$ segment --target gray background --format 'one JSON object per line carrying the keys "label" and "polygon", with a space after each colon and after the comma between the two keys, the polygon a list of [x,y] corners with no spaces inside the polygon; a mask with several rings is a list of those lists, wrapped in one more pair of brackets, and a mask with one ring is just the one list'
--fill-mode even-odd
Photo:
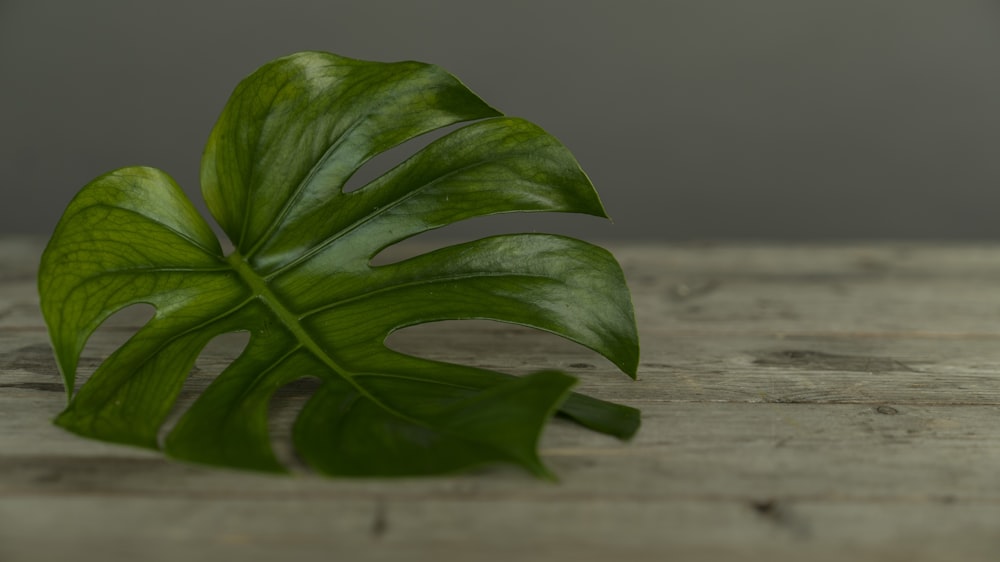
{"label": "gray background", "polygon": [[271,58],[312,48],[370,60],[416,59],[443,65],[503,112],[535,121],[569,145],[597,186],[616,224],[583,217],[496,218],[442,231],[446,235],[534,229],[616,239],[685,239],[1000,238],[997,201],[1000,184],[1000,5],[994,1],[939,0],[863,1],[760,0],[480,2],[470,1],[296,2],[0,0],[0,233],[49,233],[73,193],[96,175],[124,165],[145,164],[168,170],[198,202],[197,169],[204,141],[230,91],[240,79]]}

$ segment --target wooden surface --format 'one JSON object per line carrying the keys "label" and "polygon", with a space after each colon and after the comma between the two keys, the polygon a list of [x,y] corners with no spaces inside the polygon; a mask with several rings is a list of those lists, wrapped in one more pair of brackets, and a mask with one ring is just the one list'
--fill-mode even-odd
{"label": "wooden surface", "polygon": [[[579,376],[584,393],[641,407],[645,424],[634,442],[622,443],[556,420],[543,436],[543,455],[562,481],[543,483],[514,468],[496,468],[467,476],[417,480],[331,480],[304,473],[286,478],[218,470],[164,460],[154,453],[80,439],[49,424],[65,402],[37,306],[33,272],[41,247],[38,240],[5,239],[0,248],[0,560],[400,560],[1000,560],[1000,246],[924,245],[787,246],[688,245],[614,247],[633,289],[643,347],[639,382],[632,382],[595,354],[542,333],[491,323],[444,323],[395,334],[391,345],[422,355],[501,368],[517,374],[556,366]],[[88,345],[80,368],[87,374],[148,314],[140,309],[115,318]],[[239,349],[240,337],[213,343],[199,362],[183,395],[186,404]],[[285,433],[310,388],[286,388],[274,402],[274,441],[285,457],[292,459]]]}

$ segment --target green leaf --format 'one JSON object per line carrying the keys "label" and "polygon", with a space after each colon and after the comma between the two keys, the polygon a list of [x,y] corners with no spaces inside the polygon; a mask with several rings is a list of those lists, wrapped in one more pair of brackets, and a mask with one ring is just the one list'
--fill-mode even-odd
{"label": "green leaf", "polygon": [[[634,378],[639,358],[633,307],[619,265],[606,250],[571,238],[544,234],[504,235],[458,244],[393,264],[374,266],[371,261],[381,250],[410,236],[474,216],[521,211],[560,211],[605,216],[597,194],[569,151],[533,123],[502,116],[441,68],[417,62],[375,63],[308,51],[273,61],[239,83],[211,134],[202,161],[202,190],[209,209],[236,249],[228,254],[173,180],[157,169],[136,167],[117,170],[93,180],[71,201],[42,257],[39,282],[42,309],[70,401],[55,423],[88,437],[158,449],[175,458],[216,465],[283,472],[270,447],[267,426],[268,402],[277,389],[308,376],[322,381],[296,421],[292,437],[298,454],[313,468],[330,475],[406,475],[447,473],[495,462],[515,463],[540,476],[550,476],[535,452],[540,432],[555,411],[593,430],[628,439],[639,427],[639,411],[570,392],[574,378],[552,370],[522,377],[405,355],[384,346],[387,335],[400,328],[440,320],[489,319],[539,328],[594,349]],[[161,443],[159,432],[201,350],[211,339],[234,330],[250,332],[248,347],[206,389]],[[78,358],[90,335],[111,314],[134,303],[150,303],[157,312],[74,393]],[[370,158],[420,134],[461,122],[472,122],[438,139],[395,168],[357,190],[344,192],[345,182]]]}

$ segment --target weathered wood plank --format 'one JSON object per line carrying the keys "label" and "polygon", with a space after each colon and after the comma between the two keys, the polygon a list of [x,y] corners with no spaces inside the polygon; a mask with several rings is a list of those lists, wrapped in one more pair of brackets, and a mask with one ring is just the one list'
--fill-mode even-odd
{"label": "weathered wood plank", "polygon": [[676,502],[610,501],[552,502],[520,497],[512,500],[425,498],[415,500],[338,498],[323,502],[274,499],[249,502],[236,498],[201,501],[166,497],[153,502],[135,498],[88,497],[0,499],[0,558],[7,560],[267,560],[312,559],[390,560],[684,560],[994,560],[1000,544],[994,523],[1000,515],[1000,505],[881,504],[876,502],[806,502],[755,507],[729,502],[680,501]]}
{"label": "weathered wood plank", "polygon": [[[1000,462],[1000,406],[941,406],[676,403],[644,405],[645,428],[632,443],[621,443],[557,420],[543,437],[542,454],[564,481],[558,487],[535,482],[515,469],[497,468],[482,472],[503,478],[466,477],[453,479],[392,481],[394,494],[423,496],[471,486],[480,493],[501,496],[526,492],[553,501],[582,498],[668,500],[697,498],[748,501],[771,498],[806,500],[955,501],[1000,501],[1000,481],[995,474]],[[82,440],[46,423],[57,408],[48,399],[27,396],[31,391],[7,392],[0,405],[5,414],[0,432],[0,495],[59,494],[159,495],[165,482],[174,483],[171,494],[200,498],[243,494],[248,498],[265,498],[293,492],[311,497],[383,494],[385,481],[344,481],[302,476],[297,480],[229,472],[170,462],[145,451]],[[305,397],[289,398],[276,410],[279,423],[288,422]],[[24,431],[33,436],[30,443],[23,442]]]}
{"label": "weathered wood plank", "polygon": [[[1000,343],[989,338],[855,337],[782,336],[729,334],[711,336],[673,335],[659,346],[646,346],[638,382],[631,381],[600,356],[551,335],[487,322],[455,322],[399,334],[390,341],[397,349],[439,360],[482,365],[517,374],[558,367],[580,378],[579,390],[588,394],[637,404],[687,401],[742,402],[827,403],[1000,404]],[[4,372],[1,384],[59,393],[63,391],[44,332],[13,335],[0,332],[0,368]],[[195,396],[234,358],[245,341],[245,336],[235,335],[213,343],[204,351],[186,388],[185,396]],[[81,382],[131,331],[127,329],[99,332],[88,347],[81,362]]]}
{"label": "weathered wood plank", "polygon": [[[333,480],[302,473],[288,479],[174,463],[152,452],[80,439],[48,423],[65,402],[37,306],[33,272],[42,241],[0,238],[0,559],[267,559],[337,555],[350,560],[425,559],[630,559],[907,560],[994,560],[1000,549],[1000,478],[1000,246],[898,244],[833,246],[686,245],[625,246],[615,249],[632,284],[644,347],[639,383],[631,381],[596,354],[547,334],[484,322],[442,323],[397,333],[389,344],[415,354],[523,373],[556,366],[579,376],[583,393],[642,407],[645,425],[633,443],[621,443],[556,420],[543,436],[542,454],[563,480],[557,485],[540,482],[513,468],[492,468],[476,474],[437,479]],[[149,315],[140,309],[112,319],[89,343],[81,363],[81,381]],[[189,404],[243,345],[239,335],[210,344],[185,387],[179,410]],[[289,459],[286,430],[311,389],[302,383],[285,389],[273,402],[275,446]]]}

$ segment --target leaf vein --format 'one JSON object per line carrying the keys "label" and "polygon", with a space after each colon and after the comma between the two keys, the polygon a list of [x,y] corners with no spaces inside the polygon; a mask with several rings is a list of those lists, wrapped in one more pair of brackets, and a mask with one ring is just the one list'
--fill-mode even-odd
{"label": "leaf vein", "polygon": [[543,275],[518,273],[500,273],[479,272],[473,273],[438,277],[427,279],[419,279],[412,281],[384,287],[359,294],[310,309],[299,314],[298,319],[302,320],[331,309],[378,295],[408,288],[469,279],[486,278],[508,278],[541,279],[556,280]]}
{"label": "leaf vein", "polygon": [[221,260],[223,257],[211,249],[206,247],[199,242],[188,235],[165,223],[156,220],[151,217],[136,210],[111,204],[98,202],[81,209],[74,214],[75,216],[89,209],[95,208],[112,209],[139,216],[148,221],[163,228],[189,243],[200,250],[207,255],[217,260]]}
{"label": "leaf vein", "polygon": [[297,185],[284,204],[281,210],[275,216],[263,233],[249,250],[244,253],[245,259],[250,260],[266,242],[288,214],[299,199],[307,186],[311,184],[313,179],[336,152],[350,134],[360,126],[363,120],[359,119],[354,122],[332,141],[322,156]]}
{"label": "leaf vein", "polygon": [[[412,198],[420,194],[425,190],[459,173],[502,160],[501,158],[489,158],[475,163],[453,169],[446,173],[436,177],[432,180],[424,183],[385,205],[377,207],[351,224],[329,236],[307,250],[300,256],[283,265],[267,275],[265,279],[269,281],[274,279],[290,269],[312,258],[340,239]],[[365,193],[363,188],[353,193]],[[375,181],[385,177],[385,175]]]}

